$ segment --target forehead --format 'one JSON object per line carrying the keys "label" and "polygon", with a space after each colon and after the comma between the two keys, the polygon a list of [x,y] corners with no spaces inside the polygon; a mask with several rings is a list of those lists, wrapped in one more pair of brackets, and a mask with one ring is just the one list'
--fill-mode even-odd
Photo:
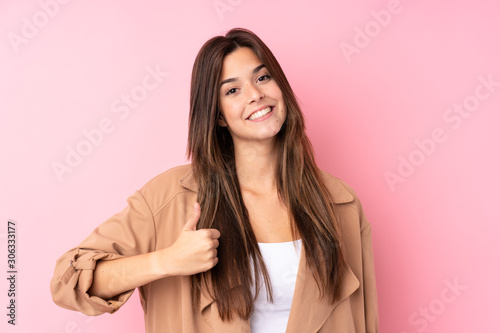
{"label": "forehead", "polygon": [[223,80],[224,79],[231,77],[235,78],[246,73],[251,72],[258,66],[262,64],[261,61],[253,50],[247,47],[241,47],[226,56],[223,61],[222,71],[221,75]]}

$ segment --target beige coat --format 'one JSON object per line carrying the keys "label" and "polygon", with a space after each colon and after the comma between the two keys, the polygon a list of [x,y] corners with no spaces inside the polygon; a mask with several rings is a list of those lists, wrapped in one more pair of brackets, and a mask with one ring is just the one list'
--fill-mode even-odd
{"label": "beige coat", "polygon": [[[134,290],[121,294],[110,300],[104,300],[94,296],[90,297],[87,292],[92,283],[93,271],[97,260],[108,260],[125,256],[132,256],[168,247],[176,240],[190,214],[197,195],[197,187],[189,164],[171,169],[154,178],[128,199],[128,207],[99,226],[77,247],[64,254],[57,262],[51,285],[53,300],[62,307],[83,312],[88,315],[97,315],[118,310],[130,297]],[[311,273],[306,266],[303,250],[301,255],[291,311],[286,332],[291,333],[324,332],[347,333],[378,332],[378,312],[371,238],[371,228],[365,217],[358,198],[350,187],[340,180],[323,172],[324,181],[332,196],[342,228],[349,268],[345,276],[340,299],[331,305],[326,299],[320,301],[317,287]],[[139,288],[140,296],[145,315],[146,331],[150,333],[157,332],[190,332],[194,333],[215,332],[250,332],[250,323],[239,319],[228,323],[221,320],[218,314],[217,303],[202,294],[200,308],[193,309],[191,298],[190,277],[176,276],[157,280]]]}

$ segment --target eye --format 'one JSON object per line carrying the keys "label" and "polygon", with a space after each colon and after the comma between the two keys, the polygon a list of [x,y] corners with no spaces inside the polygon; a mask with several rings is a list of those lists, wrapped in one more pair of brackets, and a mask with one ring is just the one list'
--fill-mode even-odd
{"label": "eye", "polygon": [[265,74],[265,75],[260,76],[257,80],[260,82],[269,80],[270,78],[271,80],[271,76],[269,74]]}
{"label": "eye", "polygon": [[236,88],[232,88],[228,90],[227,90],[225,95],[231,95],[235,93],[236,93],[237,88],[236,90]]}

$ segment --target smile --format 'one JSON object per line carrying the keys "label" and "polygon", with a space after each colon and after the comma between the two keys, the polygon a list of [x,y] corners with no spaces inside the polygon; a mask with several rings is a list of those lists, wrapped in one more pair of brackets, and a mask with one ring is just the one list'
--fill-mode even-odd
{"label": "smile", "polygon": [[255,120],[263,117],[272,111],[272,107],[269,106],[259,111],[252,113],[247,119],[251,120]]}

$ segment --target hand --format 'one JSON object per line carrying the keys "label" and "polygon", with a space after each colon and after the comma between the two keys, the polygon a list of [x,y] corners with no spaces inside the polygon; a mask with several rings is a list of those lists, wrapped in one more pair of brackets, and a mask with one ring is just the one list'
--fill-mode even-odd
{"label": "hand", "polygon": [[196,230],[196,226],[201,214],[201,209],[199,204],[195,201],[193,212],[186,223],[177,239],[173,245],[166,249],[168,258],[169,268],[170,275],[193,275],[198,273],[207,271],[216,265],[218,261],[217,254],[217,248],[219,244],[218,238],[220,237],[220,232],[215,229],[204,229]]}

